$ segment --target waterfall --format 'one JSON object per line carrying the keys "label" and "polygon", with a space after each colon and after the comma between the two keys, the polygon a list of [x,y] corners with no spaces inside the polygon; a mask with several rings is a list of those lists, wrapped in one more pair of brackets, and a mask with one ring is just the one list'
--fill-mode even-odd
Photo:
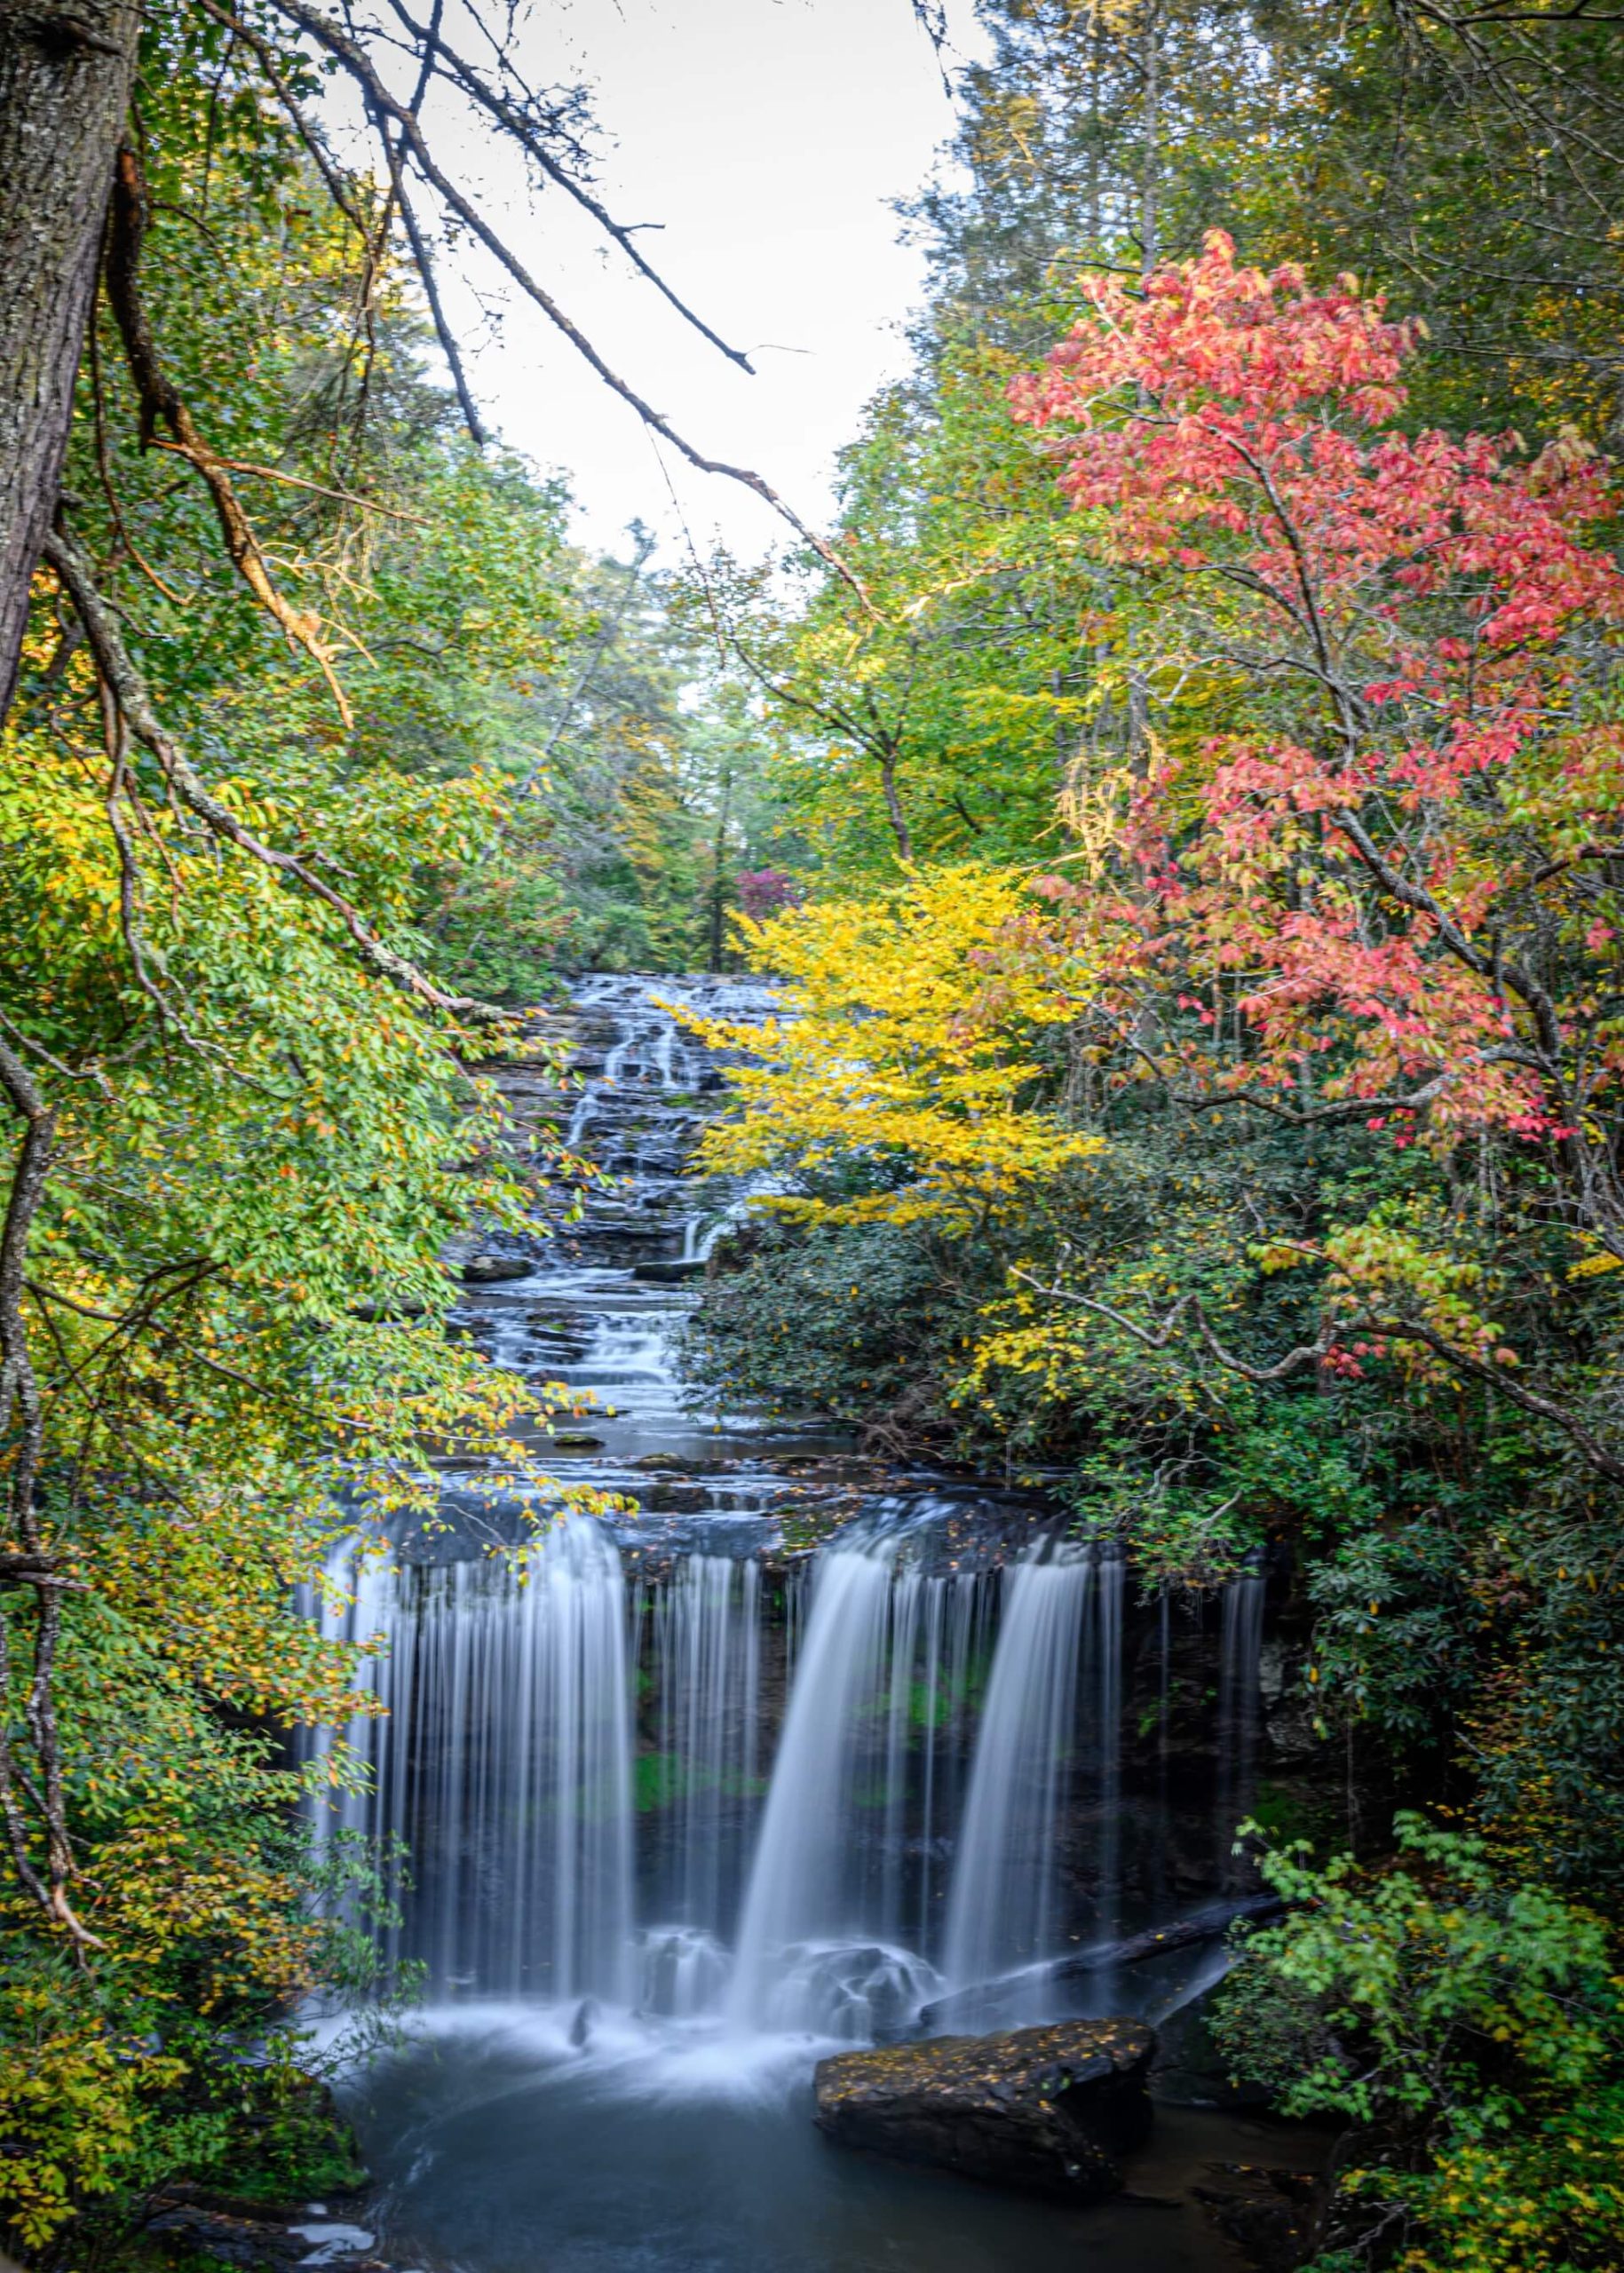
{"label": "waterfall", "polygon": [[760,1572],[757,1564],[698,1553],[684,1558],[654,1596],[652,1620],[653,1677],[657,1694],[657,1745],[654,1763],[676,1824],[676,1856],[664,1881],[670,1916],[687,1928],[723,1933],[732,1926],[741,1862],[736,1826],[741,1803],[751,1797],[757,1780],[760,1710]]}
{"label": "waterfall", "polygon": [[[1103,1939],[1115,1939],[1120,1928],[1121,1855],[1121,1661],[1122,1599],[1126,1568],[1121,1555],[1101,1555],[1096,1571],[1096,1616],[1090,1638],[1094,1663],[1094,1756],[1097,1763],[1097,1886],[1094,1919],[1095,1935]],[[1112,1976],[1104,1976],[1099,1984],[1101,1994],[1108,2002],[1113,1984]]]}
{"label": "waterfall", "polygon": [[618,1552],[597,1525],[575,1517],[543,1540],[522,1589],[476,1565],[456,1565],[450,1590],[438,1589],[423,1625],[421,1703],[442,1730],[435,1813],[440,1885],[430,1905],[439,1922],[438,1974],[444,1983],[471,1979],[507,1992],[624,2000],[630,1993],[631,1806],[625,1592]]}
{"label": "waterfall", "polygon": [[[606,1176],[578,1187],[579,1209],[519,1279],[469,1288],[456,1319],[513,1372],[598,1391],[575,1477],[612,1497],[601,1516],[572,1515],[535,1539],[521,1572],[456,1540],[477,1495],[450,1482],[442,1553],[470,1559],[400,1567],[346,1550],[326,1602],[308,1605],[329,1634],[380,1644],[359,1676],[376,1707],[345,1732],[356,1777],[320,1776],[326,1737],[308,1746],[316,1840],[371,1841],[402,1916],[388,1953],[424,1963],[432,1999],[620,2008],[604,2041],[633,2024],[646,2044],[709,2032],[740,2057],[742,2035],[777,2031],[861,2040],[906,2028],[950,1985],[957,2026],[1049,2016],[1047,1960],[1123,1928],[1124,1887],[1161,1911],[1170,1889],[1121,1848],[1124,1564],[1098,1544],[1029,1543],[1055,1511],[1020,1494],[948,1485],[861,1501],[819,1467],[847,1448],[814,1426],[747,1413],[695,1425],[667,1340],[696,1300],[695,1267],[741,1213],[749,1188],[686,1179],[700,1092],[721,1070],[654,999],[677,990],[711,1013],[765,1015],[773,998],[745,981],[600,975],[579,982],[571,1011],[585,1081],[578,1095],[520,1067],[507,1078],[532,1126],[563,1124]],[[1227,1850],[1255,1785],[1263,1583],[1243,1579],[1224,1596],[1215,1783],[1193,1797],[1197,1845],[1216,1821],[1220,1883],[1233,1880]],[[1160,1811],[1179,1803],[1169,1765],[1173,1638],[1163,1593],[1159,1653],[1137,1651],[1160,1700]],[[813,1553],[786,1547],[789,1512],[823,1501],[846,1526]],[[566,2008],[562,2035],[578,2051],[596,2024]],[[983,2021],[980,1991],[1010,1976]],[[1094,1982],[1107,2000],[1133,1984]]]}
{"label": "waterfall", "polygon": [[[353,1716],[339,1734],[321,1726],[310,1732],[305,1761],[313,1786],[309,1814],[315,1851],[325,1860],[332,1855],[337,1834],[374,1848],[384,1896],[392,1909],[402,1898],[403,1857],[394,1843],[378,1836],[384,1822],[401,1826],[408,1819],[408,1786],[411,1752],[409,1735],[416,1633],[416,1620],[397,1616],[397,1575],[375,1555],[358,1555],[347,1546],[330,1558],[323,1590],[301,1589],[300,1607],[329,1637],[372,1651],[360,1669],[356,1685],[378,1708]],[[391,1925],[384,1937],[385,1956],[392,1962],[404,1953],[400,1928]],[[349,1771],[340,1786],[323,1780],[337,1770],[336,1744],[342,1741]]]}
{"label": "waterfall", "polygon": [[828,1555],[821,1561],[747,1894],[728,2007],[730,2016],[739,2025],[795,2024],[800,2014],[786,2010],[786,1953],[840,1931],[848,1921],[846,1881],[852,1841],[859,1711],[868,1707],[879,1679],[895,1548],[884,1544]]}
{"label": "waterfall", "polygon": [[[950,1982],[967,1990],[1055,1953],[1058,1835],[1073,1768],[1080,1643],[1096,1590],[1097,1566],[1087,1554],[1064,1549],[1034,1555],[1006,1573],[1007,1598],[970,1781],[949,1902],[945,1965]],[[1113,1722],[1120,1709],[1120,1640],[1106,1631],[1096,1659],[1102,1699],[1106,1681],[1115,1683],[1109,1702]],[[1101,1588],[1100,1598],[1120,1609],[1120,1588]]]}
{"label": "waterfall", "polygon": [[385,1853],[398,1840],[410,1845],[416,1884],[403,1949],[426,1961],[434,1989],[627,2000],[631,1991],[631,1753],[625,1589],[617,1549],[598,1525],[573,1516],[538,1542],[521,1586],[503,1565],[460,1563],[446,1570],[365,1571],[343,1626],[359,1637],[368,1622],[389,1643],[370,1669],[370,1687],[389,1717],[354,1723],[351,1740],[373,1775],[372,1793],[340,1804],[345,1827],[368,1831]]}
{"label": "waterfall", "polygon": [[1226,1888],[1240,1882],[1248,1873],[1233,1853],[1235,1831],[1254,1806],[1259,1716],[1259,1682],[1266,1583],[1261,1576],[1249,1575],[1232,1581],[1223,1592],[1217,1730],[1217,1768],[1216,1826],[1219,1880]]}

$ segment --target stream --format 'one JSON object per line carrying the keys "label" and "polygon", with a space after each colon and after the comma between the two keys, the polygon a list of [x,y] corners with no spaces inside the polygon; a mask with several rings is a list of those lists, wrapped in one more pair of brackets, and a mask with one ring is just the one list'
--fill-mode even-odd
{"label": "stream", "polygon": [[522,1586],[487,1543],[524,1535],[530,1509],[483,1501],[476,1478],[448,1477],[448,1528],[401,1544],[392,1563],[336,1568],[351,1597],[330,1630],[388,1637],[368,1675],[389,1712],[350,1730],[372,1782],[321,1818],[410,1850],[394,1952],[423,1966],[427,1992],[404,2045],[353,2083],[353,2111],[380,2187],[374,2214],[392,2264],[472,2273],[878,2273],[1089,2267],[1096,2273],[1208,2273],[1242,2262],[1187,2193],[1213,2163],[1277,2158],[1279,2131],[1200,2105],[1166,2105],[1119,2201],[1074,2210],[837,2150],[811,2124],[811,2071],[828,2051],[934,2027],[989,2027],[1106,2011],[1174,2024],[1222,1965],[1211,1945],[1113,1973],[1055,1962],[1185,1913],[1234,1884],[1229,1832],[1250,1803],[1258,1750],[1263,1581],[1240,1580],[1204,1624],[1137,1603],[1112,1550],[1066,1539],[1060,1511],[1040,1493],[926,1473],[880,1476],[823,1423],[698,1412],[685,1400],[669,1342],[697,1300],[707,1253],[748,1196],[690,1176],[687,1158],[725,1073],[654,998],[749,1017],[768,1005],[751,981],[588,977],[562,1019],[583,1085],[562,1095],[525,1065],[497,1072],[521,1126],[554,1122],[614,1181],[588,1189],[580,1222],[490,1244],[452,1322],[506,1368],[590,1392],[596,1407],[562,1433],[556,1473],[638,1502],[626,1515],[564,1514],[543,1530]]}

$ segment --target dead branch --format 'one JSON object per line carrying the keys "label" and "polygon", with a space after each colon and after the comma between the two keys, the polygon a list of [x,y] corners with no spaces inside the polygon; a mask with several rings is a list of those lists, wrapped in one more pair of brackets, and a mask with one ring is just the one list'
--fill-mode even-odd
{"label": "dead branch", "polygon": [[[430,150],[414,111],[392,94],[360,44],[305,0],[276,0],[279,11],[341,66],[356,84],[390,151],[387,124],[398,129],[400,156],[408,155],[424,179],[539,310],[566,337],[602,381],[697,471],[723,477],[751,490],[839,575],[872,613],[872,604],[860,578],[833,547],[813,531],[758,472],[705,455],[609,365],[590,340],[526,266],[472,202],[445,173]],[[197,0],[212,18],[233,29],[239,28],[237,19],[212,0]]]}
{"label": "dead branch", "polygon": [[44,1433],[43,1415],[22,1311],[26,1251],[53,1157],[57,1116],[23,1061],[0,1039],[0,1089],[24,1129],[0,1236],[0,1435],[14,1434],[8,1526],[20,1543],[21,1554],[6,1556],[12,1581],[32,1588],[36,1604],[33,1668],[25,1699],[25,1718],[44,1783],[45,1866],[43,1874],[34,1861],[20,1789],[28,1785],[12,1747],[10,1725],[10,1634],[6,1620],[0,1617],[0,1811],[16,1876],[26,1891],[80,1950],[101,1945],[75,1916],[66,1889],[74,1872],[51,1684],[59,1628],[59,1572],[44,1548],[36,1499]]}
{"label": "dead branch", "polygon": [[456,337],[446,316],[438,287],[432,255],[408,194],[397,146],[379,126],[380,137],[388,154],[392,184],[441,351],[448,366],[466,428],[478,447],[485,447],[490,439],[473,399]]}
{"label": "dead branch", "polygon": [[[424,44],[425,55],[443,57],[452,83],[511,137],[544,178],[568,194],[613,239],[634,266],[700,335],[746,373],[755,376],[747,352],[730,345],[687,305],[638,249],[631,228],[615,222],[604,205],[551,154],[527,111],[449,46],[435,27],[419,25],[398,0],[389,0],[394,14],[414,37]],[[420,108],[421,97],[411,107],[414,114]]]}
{"label": "dead branch", "polygon": [[353,725],[353,713],[335,673],[333,658],[313,612],[297,610],[274,585],[261,548],[233,486],[227,463],[199,432],[191,412],[164,371],[139,288],[139,271],[149,208],[139,159],[127,141],[118,152],[103,274],[108,298],[123,342],[126,360],[139,398],[142,447],[154,446],[160,422],[170,431],[172,448],[194,468],[209,488],[229,558],[260,606],[321,670],[346,729]]}

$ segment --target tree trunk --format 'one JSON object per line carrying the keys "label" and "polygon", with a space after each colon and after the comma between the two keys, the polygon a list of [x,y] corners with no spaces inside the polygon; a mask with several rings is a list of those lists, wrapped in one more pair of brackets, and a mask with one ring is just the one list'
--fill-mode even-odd
{"label": "tree trunk", "polygon": [[895,748],[888,745],[880,754],[880,767],[882,788],[889,821],[897,844],[899,857],[904,863],[911,863],[914,856],[911,835],[901,802],[898,787]]}
{"label": "tree trunk", "polygon": [[56,502],[80,355],[94,285],[99,240],[130,94],[140,21],[139,0],[0,0],[0,720],[4,718],[14,692],[32,574]]}
{"label": "tree trunk", "polygon": [[726,891],[724,871],[727,831],[731,816],[732,764],[723,770],[723,796],[715,843],[709,915],[709,969],[718,975],[724,969],[725,937],[725,923]]}

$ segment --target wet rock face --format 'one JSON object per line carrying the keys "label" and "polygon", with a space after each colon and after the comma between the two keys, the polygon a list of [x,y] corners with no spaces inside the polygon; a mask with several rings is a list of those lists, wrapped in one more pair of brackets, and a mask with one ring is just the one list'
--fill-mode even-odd
{"label": "wet rock face", "polygon": [[979,2037],[955,2037],[839,2055],[820,2062],[816,2072],[816,2121],[831,2140],[901,2160],[941,2166],[985,2181],[1079,2201],[1103,2199],[1122,2186],[1121,2158],[1143,2142],[1152,2118],[1145,2081],[1155,2043],[1152,2030],[1131,2021],[1072,2022]]}

